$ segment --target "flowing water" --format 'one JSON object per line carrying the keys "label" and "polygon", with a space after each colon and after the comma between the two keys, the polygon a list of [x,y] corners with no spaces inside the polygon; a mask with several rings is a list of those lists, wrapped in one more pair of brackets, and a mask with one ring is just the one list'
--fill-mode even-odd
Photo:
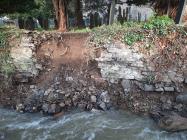
{"label": "flowing water", "polygon": [[[93,113],[87,112],[80,112],[76,111],[61,117],[62,118],[55,119],[51,117],[45,117],[40,114],[21,114],[14,112],[11,110],[0,109],[0,135],[4,135],[6,140],[187,140],[187,132],[173,133],[169,133],[161,130],[156,127],[152,120],[149,119],[149,118],[137,116],[127,112],[121,111],[114,111]],[[0,136],[0,140],[1,138],[4,136]]]}

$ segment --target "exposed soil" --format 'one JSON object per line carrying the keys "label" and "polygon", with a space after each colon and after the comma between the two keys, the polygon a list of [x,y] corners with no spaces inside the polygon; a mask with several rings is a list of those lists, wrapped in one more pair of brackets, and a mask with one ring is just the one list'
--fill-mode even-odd
{"label": "exposed soil", "polygon": [[40,76],[36,81],[37,85],[41,87],[44,87],[51,84],[52,81],[53,83],[53,79],[59,72],[59,70],[63,64],[67,66],[78,70],[81,71],[81,69],[87,65],[89,60],[88,59],[90,50],[89,52],[88,49],[90,48],[86,48],[86,44],[87,38],[88,37],[76,35],[72,36],[71,35],[71,39],[70,39],[70,35],[65,35],[63,39],[63,42],[56,42],[55,40],[48,42],[43,43],[37,51],[37,57],[38,59],[42,64],[45,68],[45,70],[41,72]]}

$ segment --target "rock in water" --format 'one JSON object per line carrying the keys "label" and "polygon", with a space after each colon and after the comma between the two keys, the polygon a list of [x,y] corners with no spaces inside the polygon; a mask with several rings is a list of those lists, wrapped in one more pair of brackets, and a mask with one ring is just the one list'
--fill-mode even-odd
{"label": "rock in water", "polygon": [[2,132],[0,132],[0,140],[5,140],[5,134]]}
{"label": "rock in water", "polygon": [[107,103],[111,102],[110,101],[110,98],[108,93],[109,92],[106,91],[102,92],[100,97],[102,102]]}
{"label": "rock in water", "polygon": [[172,113],[156,112],[151,112],[151,117],[157,122],[158,126],[164,130],[171,132],[174,132],[183,131],[187,130],[187,118],[185,118],[177,114],[172,112]]}
{"label": "rock in water", "polygon": [[182,94],[184,95],[178,95],[176,98],[176,100],[178,103],[187,104],[187,94]]}
{"label": "rock in water", "polygon": [[105,103],[103,102],[102,101],[99,105],[99,108],[103,110],[104,111],[108,110],[107,109],[107,107]]}

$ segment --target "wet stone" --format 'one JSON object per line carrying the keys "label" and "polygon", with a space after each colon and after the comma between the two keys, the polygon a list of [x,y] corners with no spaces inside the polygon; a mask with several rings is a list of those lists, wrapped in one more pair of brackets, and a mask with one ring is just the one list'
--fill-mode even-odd
{"label": "wet stone", "polygon": [[163,111],[168,110],[172,110],[172,104],[167,103],[163,103],[165,104],[162,104],[162,109]]}
{"label": "wet stone", "polygon": [[183,110],[183,105],[182,104],[178,104],[173,107],[173,108],[180,112]]}
{"label": "wet stone", "polygon": [[18,104],[16,107],[16,111],[21,112],[23,112],[24,108],[25,108],[23,104]]}
{"label": "wet stone", "polygon": [[49,107],[48,112],[49,114],[53,114],[61,112],[60,111],[60,107],[59,106],[55,104],[51,104]]}
{"label": "wet stone", "polygon": [[102,102],[97,106],[104,111],[108,110],[107,109],[107,107],[105,103],[103,102]]}
{"label": "wet stone", "polygon": [[101,101],[105,103],[109,103],[110,102],[110,98],[108,94],[108,91],[103,91],[105,92],[102,92],[100,97]]}
{"label": "wet stone", "polygon": [[181,94],[183,95],[178,95],[176,98],[176,100],[178,103],[187,104],[187,94]]}
{"label": "wet stone", "polygon": [[5,134],[2,132],[0,132],[0,140],[5,140]]}
{"label": "wet stone", "polygon": [[46,114],[48,112],[49,108],[49,104],[44,104],[42,105],[42,109]]}

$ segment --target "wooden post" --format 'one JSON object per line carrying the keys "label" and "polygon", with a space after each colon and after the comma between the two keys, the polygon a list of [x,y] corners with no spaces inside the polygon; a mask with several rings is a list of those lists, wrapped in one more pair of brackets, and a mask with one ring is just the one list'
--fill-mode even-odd
{"label": "wooden post", "polygon": [[186,7],[187,0],[180,0],[179,3],[178,9],[175,21],[176,24],[181,24],[183,15],[184,15],[185,5]]}

